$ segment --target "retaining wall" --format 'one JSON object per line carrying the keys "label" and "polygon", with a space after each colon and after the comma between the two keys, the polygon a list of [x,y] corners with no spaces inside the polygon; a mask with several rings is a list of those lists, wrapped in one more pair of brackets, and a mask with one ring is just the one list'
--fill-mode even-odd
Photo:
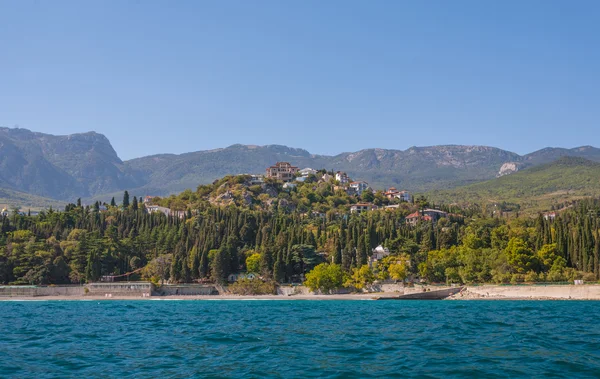
{"label": "retaining wall", "polygon": [[148,282],[115,282],[113,283],[90,283],[85,286],[88,290],[87,296],[137,296],[146,297],[151,295],[152,284]]}
{"label": "retaining wall", "polygon": [[153,296],[210,296],[219,295],[218,289],[213,285],[164,285],[160,287],[153,290],[152,293]]}
{"label": "retaining wall", "polygon": [[600,300],[600,285],[521,285],[509,286],[483,285],[481,286],[467,286],[468,292],[480,295],[484,297],[513,298],[542,298],[565,299],[591,299]]}
{"label": "retaining wall", "polygon": [[84,286],[50,286],[46,287],[34,286],[0,286],[0,297],[26,297],[49,296],[84,296]]}

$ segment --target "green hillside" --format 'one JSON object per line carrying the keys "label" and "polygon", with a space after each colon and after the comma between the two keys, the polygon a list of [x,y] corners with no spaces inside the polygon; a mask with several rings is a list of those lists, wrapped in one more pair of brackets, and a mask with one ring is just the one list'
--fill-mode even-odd
{"label": "green hillside", "polygon": [[455,203],[463,205],[477,203],[485,206],[503,202],[519,204],[522,210],[538,211],[543,210],[549,210],[552,206],[561,207],[564,203],[584,197],[591,196],[600,196],[600,163],[593,162],[582,158],[568,157],[563,157],[554,162],[538,166],[492,180],[446,191],[432,191],[427,194],[432,200],[447,203]]}
{"label": "green hillside", "polygon": [[64,202],[33,195],[8,189],[0,188],[0,209],[4,209],[13,210],[14,208],[18,208],[22,211],[46,209],[52,206],[55,209],[62,208],[67,204]]}

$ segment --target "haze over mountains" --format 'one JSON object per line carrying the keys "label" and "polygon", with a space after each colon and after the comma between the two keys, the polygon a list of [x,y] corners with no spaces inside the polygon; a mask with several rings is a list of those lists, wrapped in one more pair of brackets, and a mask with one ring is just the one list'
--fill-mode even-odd
{"label": "haze over mountains", "polygon": [[301,168],[307,167],[346,171],[353,178],[367,181],[375,188],[394,186],[416,192],[452,188],[484,181],[525,168],[550,163],[563,156],[572,156],[600,162],[600,149],[588,146],[571,149],[559,148],[546,148],[523,156],[494,147],[449,145],[445,146],[413,147],[406,150],[367,149],[356,152],[339,154],[334,156],[314,155],[305,150],[277,145],[259,146],[233,145],[226,148],[182,154],[162,154],[121,161],[108,139],[101,134],[92,132],[62,136],[57,136],[34,132],[24,129],[0,128],[0,188],[65,201],[72,201],[77,198],[101,198],[127,190],[136,195],[165,195],[178,192],[188,188],[195,189],[197,185],[211,182],[228,174],[263,173],[265,168],[278,161],[288,161]]}

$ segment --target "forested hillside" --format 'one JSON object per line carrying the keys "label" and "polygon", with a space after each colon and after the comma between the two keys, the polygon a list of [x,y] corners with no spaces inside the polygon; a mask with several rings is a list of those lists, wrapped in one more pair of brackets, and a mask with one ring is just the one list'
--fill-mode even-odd
{"label": "forested hillside", "polygon": [[[229,273],[255,271],[264,281],[283,282],[300,282],[306,275],[313,288],[327,290],[342,284],[358,288],[377,279],[414,280],[419,278],[432,282],[514,282],[564,281],[579,278],[596,281],[599,275],[600,223],[600,201],[585,200],[547,220],[542,217],[491,218],[475,209],[453,209],[454,214],[435,223],[425,219],[413,226],[406,222],[406,216],[415,209],[429,205],[425,199],[394,210],[380,210],[351,215],[341,207],[331,208],[325,215],[312,212],[330,201],[325,197],[306,204],[307,209],[223,204],[200,201],[197,208],[188,208],[185,217],[168,217],[161,213],[148,213],[137,198],[120,206],[108,206],[106,211],[97,204],[91,207],[70,204],[62,211],[46,211],[37,216],[11,214],[1,218],[0,241],[0,283],[78,283],[98,280],[101,276],[131,273],[129,279],[146,279],[154,281],[187,282],[198,280],[225,281]],[[368,267],[368,259],[376,245],[387,247],[392,255]],[[216,199],[216,188],[201,187],[193,194],[198,198]],[[331,275],[338,277],[332,282],[318,279]],[[300,203],[308,199],[309,194],[299,196]]]}

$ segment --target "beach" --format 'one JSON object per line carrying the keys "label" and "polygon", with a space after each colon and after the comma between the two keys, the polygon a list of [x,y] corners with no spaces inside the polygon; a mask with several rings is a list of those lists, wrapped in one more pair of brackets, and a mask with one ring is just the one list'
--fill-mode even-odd
{"label": "beach", "polygon": [[[382,292],[338,294],[314,294],[306,292],[292,295],[237,295],[225,293],[216,295],[180,295],[152,296],[136,294],[72,295],[18,296],[0,296],[0,301],[44,301],[48,300],[63,301],[143,300],[150,301],[199,300],[325,300],[375,300],[385,298],[396,298],[404,294],[420,293],[424,289],[436,290],[441,288],[432,286],[419,288],[407,288],[405,292]],[[464,286],[460,292],[447,298],[447,300],[600,300],[600,285],[479,285],[477,286]]]}

